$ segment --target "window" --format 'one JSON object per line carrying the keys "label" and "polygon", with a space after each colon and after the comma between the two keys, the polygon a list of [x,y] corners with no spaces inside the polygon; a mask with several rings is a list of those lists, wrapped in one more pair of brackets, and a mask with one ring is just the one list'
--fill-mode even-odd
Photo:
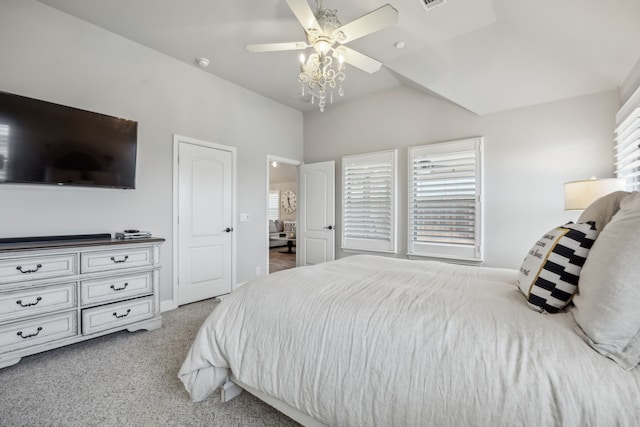
{"label": "window", "polygon": [[622,117],[620,123],[616,130],[615,160],[616,177],[626,179],[627,191],[640,191],[640,104],[625,115],[625,108],[617,115]]}
{"label": "window", "polygon": [[280,211],[279,202],[280,194],[278,189],[274,191],[269,191],[268,198],[268,220],[278,220],[280,217]]}
{"label": "window", "polygon": [[396,165],[397,150],[359,155],[342,157],[343,185],[342,231],[342,248],[348,250],[360,250],[395,253],[397,249],[396,244]]}
{"label": "window", "polygon": [[477,262],[482,261],[481,229],[482,221],[482,138],[469,139],[409,148],[408,159],[409,163],[408,208],[409,221],[408,230],[408,255],[451,259]]}

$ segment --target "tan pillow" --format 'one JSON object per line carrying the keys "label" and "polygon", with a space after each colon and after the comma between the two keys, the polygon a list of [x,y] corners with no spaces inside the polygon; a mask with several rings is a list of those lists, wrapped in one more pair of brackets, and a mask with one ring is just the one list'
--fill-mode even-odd
{"label": "tan pillow", "polygon": [[621,201],[631,193],[623,191],[616,191],[600,198],[591,203],[581,214],[577,222],[580,223],[594,221],[598,232],[602,231],[606,225],[619,210]]}
{"label": "tan pillow", "polygon": [[640,193],[633,192],[621,201],[619,210],[601,232],[595,242],[582,269],[579,280],[578,291],[573,300],[575,306],[572,310],[576,331],[598,352],[612,359],[626,369],[631,369],[640,363]]}

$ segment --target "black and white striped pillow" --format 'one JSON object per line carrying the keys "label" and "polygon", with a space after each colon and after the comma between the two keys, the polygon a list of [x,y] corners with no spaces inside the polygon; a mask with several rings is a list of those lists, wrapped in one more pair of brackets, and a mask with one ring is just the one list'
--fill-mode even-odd
{"label": "black and white striped pillow", "polygon": [[535,310],[556,313],[568,305],[577,289],[580,272],[590,249],[595,240],[597,233],[594,222],[589,222],[576,224],[570,223],[556,228],[543,235],[534,245],[525,258],[520,268],[518,280],[518,286],[527,299],[529,306]]}

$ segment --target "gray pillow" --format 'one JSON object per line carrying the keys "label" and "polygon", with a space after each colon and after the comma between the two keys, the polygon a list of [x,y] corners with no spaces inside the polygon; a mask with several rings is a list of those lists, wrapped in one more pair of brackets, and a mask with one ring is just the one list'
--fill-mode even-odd
{"label": "gray pillow", "polygon": [[278,232],[276,225],[274,220],[269,220],[269,233],[274,233]]}
{"label": "gray pillow", "polygon": [[575,305],[572,311],[576,331],[598,352],[612,359],[626,369],[633,369],[640,361],[640,193],[633,192],[621,201],[619,210],[601,232],[595,242],[581,271],[577,293],[573,300]]}
{"label": "gray pillow", "polygon": [[591,203],[581,214],[577,222],[581,223],[593,221],[596,225],[596,230],[599,232],[603,230],[606,225],[619,210],[621,201],[631,193],[623,191],[616,191],[600,198]]}

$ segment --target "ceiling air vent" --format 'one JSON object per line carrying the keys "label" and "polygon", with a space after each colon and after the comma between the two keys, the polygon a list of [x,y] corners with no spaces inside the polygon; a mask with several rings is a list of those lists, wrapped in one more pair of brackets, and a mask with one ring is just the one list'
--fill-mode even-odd
{"label": "ceiling air vent", "polygon": [[426,11],[430,11],[436,8],[445,4],[446,4],[447,0],[418,0],[422,6],[423,6]]}

